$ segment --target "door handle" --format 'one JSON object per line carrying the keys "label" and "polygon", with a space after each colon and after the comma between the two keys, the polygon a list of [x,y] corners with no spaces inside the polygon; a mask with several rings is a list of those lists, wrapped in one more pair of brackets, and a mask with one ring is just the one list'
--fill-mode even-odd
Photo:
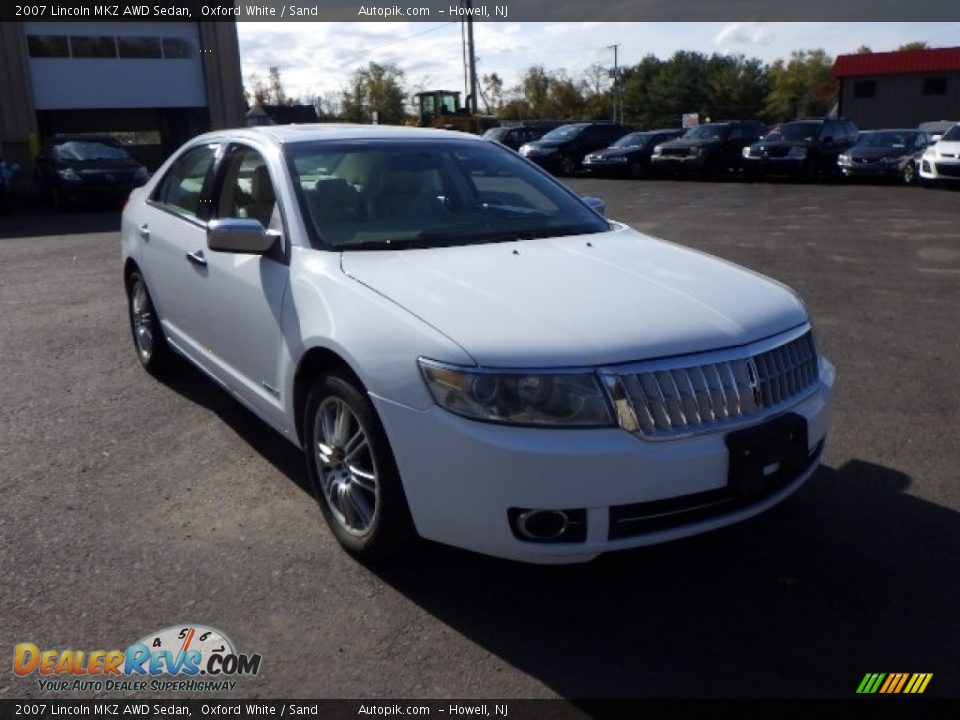
{"label": "door handle", "polygon": [[140,225],[138,229],[140,237],[144,240],[150,240],[150,233],[149,226],[145,223]]}
{"label": "door handle", "polygon": [[187,253],[186,256],[187,260],[196,265],[203,267],[207,265],[207,262],[201,249],[193,253]]}

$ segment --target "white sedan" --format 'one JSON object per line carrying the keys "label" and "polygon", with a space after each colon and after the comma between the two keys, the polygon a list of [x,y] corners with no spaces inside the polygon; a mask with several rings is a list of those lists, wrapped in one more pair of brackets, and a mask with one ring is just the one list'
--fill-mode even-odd
{"label": "white sedan", "polygon": [[608,551],[666,541],[724,526],[758,514],[795,492],[813,474],[823,451],[836,371],[817,350],[805,305],[789,288],[750,271],[611,222],[536,166],[495,143],[450,131],[326,125],[229,130],[196,137],[172,156],[145,186],[133,191],[122,218],[123,269],[136,355],[151,373],[174,371],[173,353],[186,357],[305,453],[308,474],[327,522],[342,546],[363,560],[385,556],[407,547],[418,536],[496,556],[532,562],[581,562]]}

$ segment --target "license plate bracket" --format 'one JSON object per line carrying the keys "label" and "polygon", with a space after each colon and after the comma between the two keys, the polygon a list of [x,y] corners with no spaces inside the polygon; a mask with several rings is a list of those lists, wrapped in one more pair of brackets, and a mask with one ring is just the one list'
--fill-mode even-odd
{"label": "license plate bracket", "polygon": [[761,425],[729,433],[725,439],[729,454],[728,477],[728,488],[736,497],[747,500],[755,500],[796,478],[808,465],[808,434],[807,421],[803,416],[793,413],[787,413]]}

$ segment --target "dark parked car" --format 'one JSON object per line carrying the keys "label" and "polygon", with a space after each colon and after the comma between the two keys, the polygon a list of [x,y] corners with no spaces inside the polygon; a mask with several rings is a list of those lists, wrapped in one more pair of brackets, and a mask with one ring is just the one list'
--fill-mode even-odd
{"label": "dark parked car", "polygon": [[740,168],[743,148],[753,143],[766,132],[766,126],[758,121],[730,121],[706,123],[693,128],[682,137],[656,146],[651,157],[652,166],[660,171],[671,174],[698,175],[710,178],[718,178],[726,171]]}
{"label": "dark parked car", "polygon": [[500,143],[514,150],[518,150],[526,143],[539,140],[543,135],[561,125],[559,121],[532,121],[522,123],[502,126],[488,129],[483,135],[483,137]]}
{"label": "dark parked car", "polygon": [[630,128],[617,123],[607,122],[585,122],[562,125],[547,133],[539,140],[527,143],[520,148],[520,154],[551,172],[556,174],[571,175],[581,169],[581,164],[585,155],[593,151],[608,147],[613,142],[630,132]]}
{"label": "dark parked car", "polygon": [[917,178],[916,160],[932,141],[931,135],[921,130],[909,129],[893,129],[872,131],[861,133],[855,145],[838,156],[837,164],[843,175],[850,178],[876,178],[890,180],[898,180],[907,184],[914,182]]}
{"label": "dark parked car", "polygon": [[133,188],[143,185],[150,178],[146,167],[133,158],[119,142],[109,135],[91,134],[55,135],[47,144],[36,160],[36,178],[39,189],[59,210],[94,201],[117,202],[126,198]]}
{"label": "dark parked car", "polygon": [[650,172],[650,158],[654,149],[657,145],[683,136],[687,131],[683,129],[662,129],[656,130],[630,133],[622,137],[609,147],[586,155],[583,161],[583,168],[590,173],[595,175],[642,177]]}
{"label": "dark parked car", "polygon": [[835,173],[839,154],[851,147],[857,140],[859,131],[851,121],[841,118],[801,118],[776,125],[759,141],[744,150],[743,166],[747,179],[761,179],[768,175],[782,175],[810,179]]}

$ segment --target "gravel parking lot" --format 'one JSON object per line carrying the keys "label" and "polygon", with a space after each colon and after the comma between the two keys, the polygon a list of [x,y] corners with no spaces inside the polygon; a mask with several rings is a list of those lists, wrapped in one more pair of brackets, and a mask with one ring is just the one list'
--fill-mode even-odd
{"label": "gravel parking lot", "polygon": [[[852,696],[865,672],[933,672],[927,695],[960,696],[958,559],[960,547],[960,192],[883,186],[717,183],[573,179],[576,192],[605,198],[609,215],[640,230],[726,258],[778,279],[799,291],[811,309],[820,346],[838,367],[838,397],[823,467],[800,493],[771,512],[738,527],[672,544],[608,556],[583,567],[530,567],[433,546],[391,567],[367,569],[338,549],[308,493],[300,454],[212,384],[187,367],[167,383],[143,373],[132,350],[120,277],[119,216],[108,212],[49,213],[39,209],[10,208],[0,216],[0,631],[2,653],[27,640],[45,648],[120,649],[155,630],[181,623],[204,623],[226,632],[241,652],[263,654],[260,676],[239,682],[235,697],[689,697]],[[14,678],[8,654],[0,672],[0,697],[43,697],[35,678]],[[570,288],[590,302],[590,287]]]}

